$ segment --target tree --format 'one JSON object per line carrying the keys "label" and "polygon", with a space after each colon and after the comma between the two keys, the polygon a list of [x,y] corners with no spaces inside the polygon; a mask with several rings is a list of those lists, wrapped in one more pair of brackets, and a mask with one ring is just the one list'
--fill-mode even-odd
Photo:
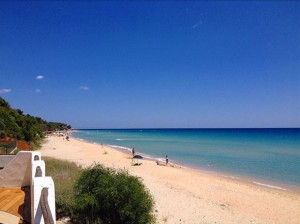
{"label": "tree", "polygon": [[9,103],[5,101],[1,96],[0,99],[0,107],[3,107],[7,109],[10,109],[10,107]]}
{"label": "tree", "polygon": [[20,140],[25,140],[25,141],[37,143],[40,139],[44,137],[44,132],[50,129],[51,130],[62,130],[69,129],[72,127],[66,124],[55,122],[48,122],[39,117],[35,117],[28,114],[24,115],[22,110],[18,109],[12,109],[8,103],[4,99],[0,97],[0,138],[5,138],[7,137]]}
{"label": "tree", "polygon": [[20,139],[24,138],[24,136],[21,129],[17,124],[15,120],[15,117],[11,116],[8,110],[4,107],[0,107],[0,121],[1,125],[0,134],[2,135],[0,136],[13,138]]}
{"label": "tree", "polygon": [[75,199],[77,219],[78,223],[106,223],[117,224],[122,223],[137,224],[152,223],[155,221],[153,211],[154,202],[152,197],[139,178],[129,175],[127,171],[123,170],[118,170],[110,168],[106,168],[101,165],[97,164],[84,170],[80,176],[75,186]]}

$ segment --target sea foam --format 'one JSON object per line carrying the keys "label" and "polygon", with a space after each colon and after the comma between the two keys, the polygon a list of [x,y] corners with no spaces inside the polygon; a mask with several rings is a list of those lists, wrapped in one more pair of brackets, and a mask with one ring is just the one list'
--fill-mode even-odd
{"label": "sea foam", "polygon": [[258,182],[256,181],[251,182],[257,185],[263,186],[269,188],[275,189],[282,190],[286,191],[288,189],[283,188],[278,186],[272,185],[267,184]]}

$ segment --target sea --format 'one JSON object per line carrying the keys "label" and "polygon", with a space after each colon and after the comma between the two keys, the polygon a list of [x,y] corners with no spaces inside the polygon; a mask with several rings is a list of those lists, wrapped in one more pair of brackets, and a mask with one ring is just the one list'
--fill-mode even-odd
{"label": "sea", "polygon": [[244,128],[242,129],[87,129],[77,130],[72,133],[72,136],[78,139],[88,141],[95,144],[105,144],[122,151],[130,153],[133,148],[146,159],[160,160],[164,162],[166,154],[170,162],[179,166],[190,167],[216,173],[225,177],[250,182],[254,184],[269,188],[273,188],[281,190],[297,190],[299,193],[300,185],[300,128],[252,128],[250,129]]}

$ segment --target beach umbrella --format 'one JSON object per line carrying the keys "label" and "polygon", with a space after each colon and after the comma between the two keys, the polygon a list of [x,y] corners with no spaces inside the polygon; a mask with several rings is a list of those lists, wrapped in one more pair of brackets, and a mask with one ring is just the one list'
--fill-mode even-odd
{"label": "beach umbrella", "polygon": [[132,160],[132,165],[141,165],[138,161],[138,159],[142,159],[144,158],[140,155],[135,155]]}
{"label": "beach umbrella", "polygon": [[132,158],[138,159],[142,159],[144,158],[140,155],[136,155]]}

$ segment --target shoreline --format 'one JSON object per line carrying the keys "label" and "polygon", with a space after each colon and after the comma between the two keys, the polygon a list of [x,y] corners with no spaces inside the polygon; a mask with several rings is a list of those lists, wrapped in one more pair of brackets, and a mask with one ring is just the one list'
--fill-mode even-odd
{"label": "shoreline", "polygon": [[[191,169],[196,171],[202,172],[219,177],[242,182],[246,184],[257,186],[264,188],[290,192],[298,194],[300,194],[300,187],[283,183],[269,181],[261,178],[257,178],[246,176],[238,175],[228,172],[222,172],[207,168],[208,167],[199,167],[186,164],[179,163],[175,161],[174,160],[168,163],[172,166],[179,168],[187,169]],[[130,148],[129,148],[122,146],[115,146],[111,145],[103,144],[104,145],[125,154],[129,156],[131,156]],[[158,160],[163,160],[163,158],[156,158],[150,155],[142,154],[144,153],[138,153],[144,157],[143,159],[155,162]],[[75,139],[91,144],[101,145],[101,143],[93,142],[86,140],[73,137]]]}
{"label": "shoreline", "polygon": [[75,162],[79,165],[86,167],[97,162],[110,167],[121,169],[127,169],[131,175],[140,177],[145,185],[153,196],[155,201],[155,214],[157,217],[157,223],[229,223],[299,223],[299,217],[296,215],[300,213],[300,194],[293,192],[269,188],[249,183],[244,182],[238,179],[234,179],[187,167],[182,168],[166,166],[157,166],[155,162],[148,160],[142,160],[142,166],[131,166],[130,164],[132,157],[130,153],[126,154],[102,144],[88,142],[84,140],[79,140],[71,136],[70,141],[63,140],[61,137],[49,137],[43,145],[40,151],[42,155]]}
{"label": "shoreline", "polygon": [[[168,162],[174,166],[182,168],[186,168],[201,172],[204,172],[213,175],[230,179],[231,180],[241,181],[242,182],[248,184],[265,188],[283,191],[292,192],[300,195],[300,186],[293,185],[281,182],[276,181],[272,181],[261,178],[243,175],[236,174],[229,172],[215,170],[212,168],[201,166],[193,166],[189,164],[182,163],[172,160]],[[109,144],[95,142],[75,137],[70,133],[72,138],[81,141],[91,144],[104,145],[125,154],[130,156],[132,155],[131,150],[129,147],[118,145],[107,145]],[[144,160],[156,161],[158,160],[162,162],[163,158],[157,158],[153,156],[147,154],[141,153],[137,153],[144,157]]]}

